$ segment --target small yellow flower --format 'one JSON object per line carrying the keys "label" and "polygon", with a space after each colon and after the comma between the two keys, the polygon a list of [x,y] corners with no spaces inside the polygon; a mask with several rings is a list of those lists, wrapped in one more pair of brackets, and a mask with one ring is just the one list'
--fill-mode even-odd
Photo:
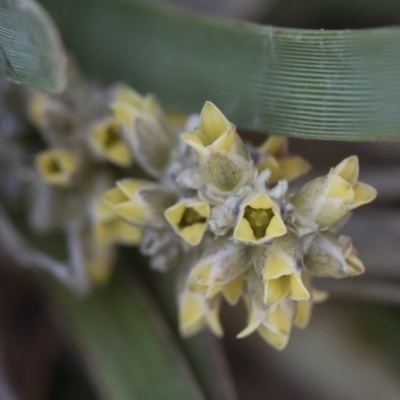
{"label": "small yellow flower", "polygon": [[305,265],[309,273],[314,276],[321,277],[326,277],[341,278],[355,276],[362,274],[365,270],[363,263],[357,256],[357,252],[353,246],[350,238],[346,236],[335,237],[332,233],[324,232],[304,238],[306,251],[304,259]]}
{"label": "small yellow flower", "polygon": [[258,194],[250,196],[241,203],[237,221],[234,231],[233,236],[238,241],[254,244],[261,244],[269,242],[273,238],[281,236],[285,234],[287,229],[281,217],[279,207],[269,196],[264,193],[258,193]]}
{"label": "small yellow flower", "polygon": [[89,137],[89,142],[94,151],[103,158],[116,165],[122,167],[127,167],[131,165],[133,160],[130,150],[121,133],[119,122],[114,118],[108,118],[94,125]]}
{"label": "small yellow flower", "polygon": [[142,168],[152,176],[157,177],[160,175],[168,163],[172,147],[175,143],[176,137],[172,132],[166,118],[163,114],[159,105],[155,97],[151,95],[142,96],[130,88],[121,88],[116,93],[116,100],[112,105],[112,109],[116,120],[120,122],[124,129],[126,139],[134,153],[135,158]]}
{"label": "small yellow flower", "polygon": [[139,228],[128,223],[116,213],[114,209],[100,200],[95,200],[93,207],[94,230],[96,241],[99,243],[105,245],[114,244],[136,245],[140,243],[141,237],[141,231]]}
{"label": "small yellow flower", "polygon": [[204,251],[201,257],[192,270],[189,277],[189,283],[195,283],[194,287],[206,291],[206,299],[210,299],[221,292],[230,304],[236,304],[241,295],[244,281],[243,275],[248,271],[250,266],[249,247],[245,246],[240,246],[223,238],[218,240]]}
{"label": "small yellow flower", "polygon": [[117,187],[109,191],[103,195],[102,199],[105,204],[113,208],[118,215],[130,222],[141,226],[145,225],[161,227],[165,225],[164,212],[170,205],[174,203],[176,199],[176,195],[165,189],[160,185],[147,181],[127,178],[117,182]]}
{"label": "small yellow flower", "polygon": [[287,138],[279,136],[273,136],[271,135],[264,144],[259,147],[255,152],[257,160],[256,165],[259,172],[268,169],[272,172],[268,182],[273,183],[282,180],[291,181],[307,173],[311,167],[310,163],[303,159],[302,157],[288,154],[287,149]]}
{"label": "small yellow flower", "polygon": [[184,239],[188,243],[194,246],[198,245],[200,243],[207,228],[207,223],[210,216],[210,206],[204,202],[192,199],[185,199],[172,206],[165,211],[165,217],[176,233]]}
{"label": "small yellow flower", "polygon": [[220,302],[220,298],[216,297],[210,301],[206,301],[204,293],[200,292],[192,292],[186,287],[179,297],[179,325],[182,336],[186,337],[191,336],[200,331],[203,327],[208,326],[215,335],[219,337],[223,335],[223,330],[219,318]]}
{"label": "small yellow flower", "polygon": [[68,150],[56,148],[57,149],[46,150],[41,152],[36,156],[35,163],[37,169],[43,181],[52,185],[65,187],[71,185],[74,176],[78,168],[78,160],[76,156]]}
{"label": "small yellow flower", "polygon": [[346,215],[348,211],[374,200],[376,196],[376,190],[367,184],[358,181],[359,167],[358,159],[355,155],[344,160],[337,166],[330,171],[328,175],[313,180],[305,185],[293,196],[292,201],[294,207],[293,211],[298,223],[303,226],[313,229],[325,230],[340,219]]}
{"label": "small yellow flower", "polygon": [[263,286],[261,280],[254,273],[249,276],[247,283],[247,294],[245,298],[248,312],[248,322],[246,328],[238,334],[237,338],[243,338],[248,336],[256,330],[261,336],[261,337],[275,348],[282,351],[287,345],[294,318],[295,306],[294,302],[288,299],[284,300],[272,307],[265,304],[263,300]]}
{"label": "small yellow flower", "polygon": [[308,300],[310,295],[303,283],[301,278],[302,262],[302,253],[299,240],[293,233],[289,233],[272,241],[272,244],[264,247],[255,248],[253,260],[255,270],[264,283],[264,302],[269,305],[275,304],[287,297],[293,300]]}
{"label": "small yellow flower", "polygon": [[195,130],[187,132],[181,135],[182,139],[198,153],[200,167],[206,182],[210,183],[222,191],[230,191],[235,189],[239,183],[246,179],[252,166],[249,160],[249,155],[241,139],[237,133],[234,125],[230,123],[218,108],[212,102],[206,102],[201,112],[199,124]]}

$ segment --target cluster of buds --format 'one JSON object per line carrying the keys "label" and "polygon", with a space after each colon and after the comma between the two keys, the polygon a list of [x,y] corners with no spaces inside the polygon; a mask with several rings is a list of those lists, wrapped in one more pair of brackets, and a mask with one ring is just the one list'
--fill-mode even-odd
{"label": "cluster of buds", "polygon": [[206,327],[219,336],[223,333],[219,315],[222,300],[234,305],[242,299],[248,310],[248,321],[237,337],[243,338],[256,331],[275,348],[283,349],[288,342],[292,326],[303,328],[308,324],[314,303],[324,300],[327,294],[313,287],[313,277],[342,278],[355,276],[365,272],[349,237],[335,235],[348,220],[351,210],[372,201],[377,193],[372,187],[358,181],[359,165],[356,156],[346,158],[324,176],[312,180],[297,190],[289,188],[289,182],[305,174],[311,167],[306,160],[289,152],[287,139],[272,135],[259,147],[244,143],[234,126],[212,102],[206,102],[200,115],[188,117],[166,115],[153,95],[143,96],[123,84],[102,88],[88,83],[72,72],[68,89],[58,96],[35,92],[29,94],[28,116],[41,136],[42,147],[31,162],[37,169],[29,178],[30,222],[37,231],[49,231],[79,225],[80,255],[73,258],[82,260],[87,278],[94,284],[105,284],[109,279],[115,259],[117,245],[138,246],[142,254],[149,256],[150,267],[161,272],[176,270],[177,276],[179,318],[181,335],[189,336]]}
{"label": "cluster of buds", "polygon": [[350,210],[372,201],[377,192],[368,185],[358,181],[359,169],[357,157],[353,156],[344,160],[324,176],[313,180],[294,192],[289,191],[288,182],[306,173],[311,168],[307,161],[288,152],[287,139],[271,135],[259,148],[244,144],[235,127],[212,102],[206,102],[199,117],[189,119],[181,134],[171,129],[156,100],[152,96],[142,97],[132,90],[125,88],[111,105],[113,114],[131,151],[131,157],[153,180],[125,177],[117,181],[115,187],[107,191],[102,198],[103,204],[117,216],[141,231],[140,251],[150,257],[150,266],[162,272],[176,267],[179,275],[178,298],[181,335],[188,336],[207,326],[218,336],[223,332],[219,319],[220,304],[223,299],[233,305],[243,298],[248,309],[248,322],[238,337],[245,337],[256,331],[269,343],[277,349],[283,349],[287,344],[292,326],[305,327],[309,320],[313,304],[324,299],[327,294],[313,288],[312,277],[344,278],[361,274],[365,269],[347,236],[336,237],[335,233],[348,219]]}
{"label": "cluster of buds", "polygon": [[108,282],[116,257],[116,245],[138,245],[142,239],[141,229],[127,222],[101,199],[103,192],[112,186],[116,179],[126,174],[136,174],[130,144],[123,135],[121,126],[110,110],[110,104],[124,92],[124,87],[120,85],[104,88],[88,83],[75,73],[71,73],[69,88],[59,96],[40,92],[30,93],[28,105],[28,116],[40,134],[45,146],[43,150],[36,153],[34,161],[36,171],[31,187],[30,222],[36,230],[45,232],[60,229],[66,230],[69,226],[78,225],[80,233],[77,241],[79,248],[72,251],[81,255],[77,259],[81,259],[87,279],[97,286]]}

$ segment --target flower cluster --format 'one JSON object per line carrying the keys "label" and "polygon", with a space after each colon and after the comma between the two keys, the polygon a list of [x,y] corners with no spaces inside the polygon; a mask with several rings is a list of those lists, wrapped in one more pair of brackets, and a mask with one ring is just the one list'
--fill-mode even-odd
{"label": "flower cluster", "polygon": [[37,92],[30,93],[28,111],[30,120],[38,130],[46,147],[36,154],[34,162],[37,173],[31,185],[30,219],[34,229],[41,231],[65,230],[74,225],[79,225],[78,249],[72,251],[80,255],[71,258],[72,264],[77,259],[82,259],[87,277],[95,284],[107,284],[116,256],[116,244],[129,245],[139,245],[141,238],[141,230],[135,226],[128,223],[101,200],[102,194],[123,174],[123,170],[133,173],[131,168],[133,163],[132,152],[123,138],[119,121],[110,114],[110,104],[118,93],[122,92],[121,85],[104,88],[86,82],[76,72],[72,71],[68,88],[60,96]]}
{"label": "flower cluster", "polygon": [[[238,134],[235,127],[212,102],[206,102],[199,118],[190,118],[181,136],[171,129],[156,100],[151,96],[142,97],[132,90],[124,88],[117,95],[111,106],[113,113],[111,118],[118,122],[125,142],[137,163],[153,180],[124,177],[116,182],[116,186],[105,193],[101,199],[109,212],[141,230],[141,251],[150,257],[151,266],[161,271],[177,268],[180,276],[178,301],[181,333],[188,336],[207,326],[217,335],[223,334],[218,314],[222,299],[233,305],[243,298],[248,309],[248,323],[237,337],[244,337],[256,331],[275,348],[282,349],[286,346],[292,326],[305,327],[308,322],[313,304],[324,299],[327,295],[312,287],[312,277],[329,277],[340,278],[359,275],[365,270],[349,238],[345,236],[336,237],[335,232],[347,221],[350,210],[374,200],[376,192],[372,187],[358,181],[359,167],[357,157],[353,156],[342,161],[325,176],[313,180],[294,192],[289,191],[288,182],[306,173],[311,168],[307,161],[288,152],[286,139],[272,135],[261,147],[246,146]],[[120,153],[121,166],[126,155]]]}
{"label": "flower cluster", "polygon": [[[312,180],[297,190],[289,188],[289,182],[305,174],[311,167],[306,160],[289,152],[287,139],[272,135],[259,147],[243,142],[235,127],[212,102],[206,102],[200,114],[187,117],[166,115],[153,95],[143,96],[123,84],[104,88],[88,83],[71,70],[68,89],[60,95],[29,92],[28,116],[41,137],[42,149],[34,148],[35,174],[28,167],[19,176],[28,174],[30,218],[31,225],[38,231],[68,230],[72,226],[79,226],[78,251],[72,250],[72,262],[82,261],[88,279],[94,284],[104,284],[108,281],[115,259],[117,244],[138,246],[142,254],[148,256],[151,268],[164,272],[174,269],[178,277],[178,300],[181,335],[188,336],[207,326],[217,335],[224,333],[219,318],[221,301],[234,305],[243,298],[248,312],[248,321],[237,337],[245,337],[256,331],[275,348],[283,349],[287,344],[292,326],[305,327],[309,320],[313,304],[324,300],[327,294],[316,289],[311,281],[315,277],[344,278],[361,274],[365,270],[349,238],[335,234],[348,220],[351,210],[372,201],[377,192],[367,184],[358,181],[359,170],[358,159],[354,156],[345,159],[323,176]],[[0,157],[8,166],[17,153],[6,150]],[[31,159],[23,151],[18,159],[23,158],[25,167]],[[10,189],[4,185],[0,189],[8,193]],[[9,150],[16,146],[9,140]]]}

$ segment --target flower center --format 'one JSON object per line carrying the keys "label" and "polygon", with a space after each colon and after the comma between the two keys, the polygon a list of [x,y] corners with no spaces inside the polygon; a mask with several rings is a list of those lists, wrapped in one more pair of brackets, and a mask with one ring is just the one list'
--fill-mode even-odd
{"label": "flower center", "polygon": [[120,135],[118,131],[115,126],[111,126],[107,128],[106,133],[103,144],[106,149],[109,149],[120,141]]}
{"label": "flower center", "polygon": [[274,215],[271,208],[267,209],[258,208],[260,209],[255,209],[250,206],[246,206],[244,213],[244,217],[249,223],[255,237],[258,240],[264,237],[269,224]]}
{"label": "flower center", "polygon": [[185,227],[193,225],[197,223],[206,223],[207,219],[206,217],[202,217],[194,208],[186,208],[178,225],[179,229],[184,229]]}
{"label": "flower center", "polygon": [[48,162],[47,168],[49,173],[54,174],[62,172],[62,168],[58,160],[54,159],[50,159]]}

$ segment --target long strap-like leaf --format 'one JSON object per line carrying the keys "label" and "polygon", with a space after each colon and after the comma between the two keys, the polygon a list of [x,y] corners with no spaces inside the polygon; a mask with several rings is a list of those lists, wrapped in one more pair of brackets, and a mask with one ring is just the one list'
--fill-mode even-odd
{"label": "long strap-like leaf", "polygon": [[135,0],[71,0],[67,2],[44,0],[60,25],[67,41],[89,73],[102,78],[126,80],[142,91],[151,91],[157,94],[166,105],[177,111],[188,112],[199,111],[205,99],[213,101],[240,127],[273,133],[306,138],[353,140],[387,140],[400,138],[400,28],[390,28],[335,31],[288,29],[220,19],[194,14],[172,7]]}
{"label": "long strap-like leaf", "polygon": [[0,0],[0,76],[6,76],[19,83],[54,92],[60,91],[64,88],[66,79],[65,74],[65,67],[66,57],[57,31],[52,22],[40,5],[33,0]]}

